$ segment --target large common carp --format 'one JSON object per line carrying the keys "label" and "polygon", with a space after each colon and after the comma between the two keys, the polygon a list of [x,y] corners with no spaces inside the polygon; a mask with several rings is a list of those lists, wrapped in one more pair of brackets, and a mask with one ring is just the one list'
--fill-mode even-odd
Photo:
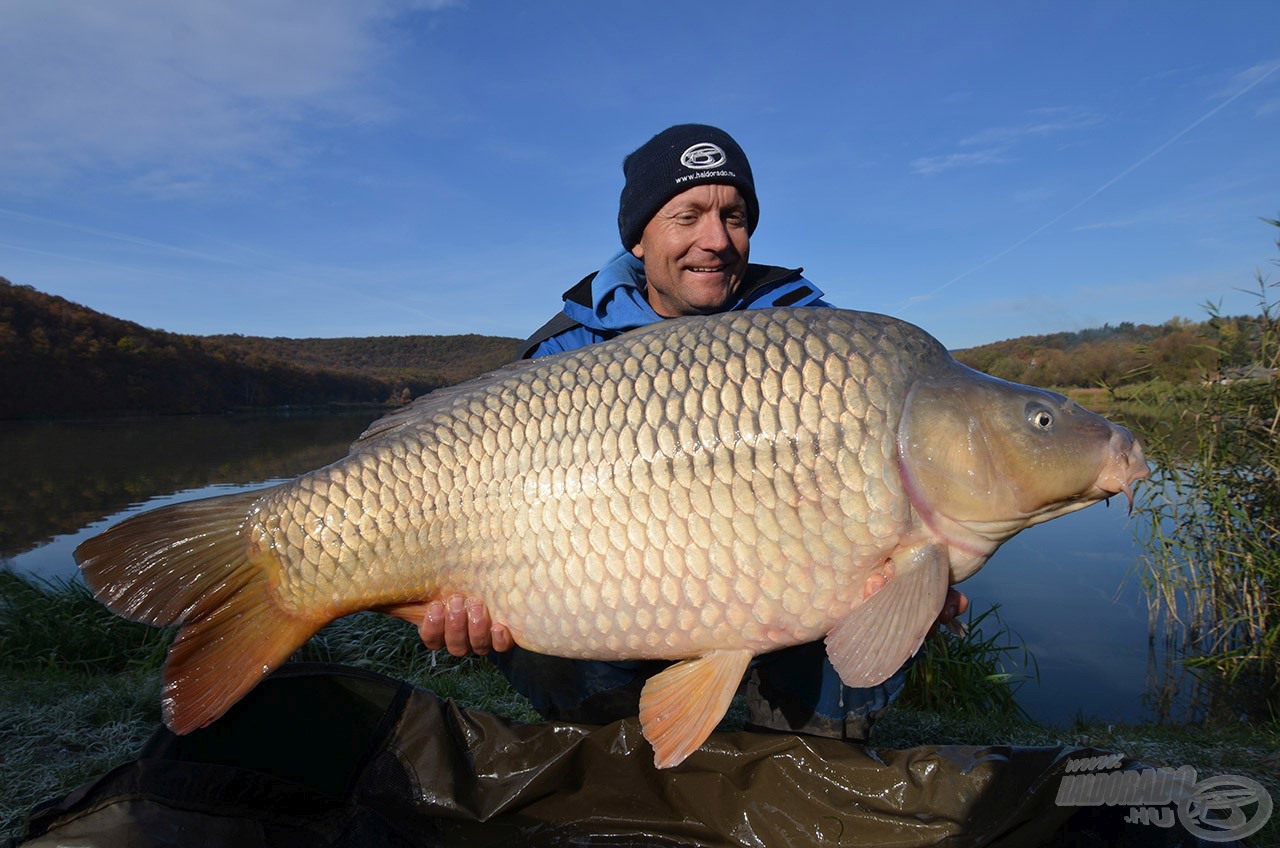
{"label": "large common carp", "polygon": [[752,656],[825,636],[829,657],[848,686],[879,684],[916,651],[941,609],[948,585],[972,576],[1003,542],[1024,528],[1120,493],[1149,471],[1133,435],[1057,394],[1001,381],[956,363],[939,342],[915,326],[881,315],[820,308],[756,310],[669,320],[572,352],[513,365],[424,397],[371,425],[342,460],[270,489],[174,505],[134,517],[79,546],[75,554],[95,595],[119,615],[180,629],[165,670],[164,719],[179,734],[211,723],[323,626],[341,616],[370,608],[420,621],[427,602],[456,592],[479,598],[524,648],[567,657],[684,659],[647,683],[639,715],[659,768],[677,764],[701,744],[722,717]]}

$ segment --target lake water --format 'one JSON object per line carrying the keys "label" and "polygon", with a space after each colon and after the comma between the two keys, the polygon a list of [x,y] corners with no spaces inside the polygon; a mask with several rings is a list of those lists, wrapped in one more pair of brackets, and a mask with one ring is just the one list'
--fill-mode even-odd
{"label": "lake water", "polygon": [[[71,553],[80,542],[125,517],[163,504],[266,486],[340,458],[378,410],[335,413],[205,416],[69,422],[0,422],[0,559],[21,573],[67,578],[77,572]],[[1115,721],[1132,721],[1151,717],[1143,702],[1153,661],[1149,649],[1146,599],[1132,571],[1139,555],[1122,497],[1024,531],[1002,547],[980,572],[961,586],[978,611],[999,603],[1001,619],[1023,639],[1038,661],[1040,682],[1027,681],[1017,698],[1031,716],[1064,725],[1079,715]]]}

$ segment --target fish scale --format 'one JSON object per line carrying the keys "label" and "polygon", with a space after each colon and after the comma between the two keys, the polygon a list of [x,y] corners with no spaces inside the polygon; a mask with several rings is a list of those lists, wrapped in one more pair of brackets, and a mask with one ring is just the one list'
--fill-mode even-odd
{"label": "fish scale", "polygon": [[[917,327],[882,315],[813,308],[754,310],[670,320],[575,351],[512,366],[424,397],[371,425],[343,460],[262,492],[176,505],[136,517],[81,545],[76,556],[97,596],[122,615],[182,627],[166,668],[165,720],[180,733],[211,722],[326,622],[368,608],[422,622],[427,603],[454,593],[477,597],[526,649],[569,657],[687,659],[649,682],[641,699],[641,721],[659,766],[674,765],[700,744],[722,714],[750,656],[827,635],[828,653],[847,684],[867,686],[888,676],[915,650],[936,615],[947,585],[976,571],[1004,539],[1028,525],[1124,490],[1147,469],[1132,435],[1050,392],[1000,382],[957,364],[937,341]],[[1060,432],[1036,431],[1029,409],[1050,409]]]}
{"label": "fish scale", "polygon": [[[253,515],[262,544],[282,562],[278,594],[286,608],[303,612],[357,594],[360,606],[396,603],[452,590],[483,598],[495,620],[507,623],[520,645],[567,656],[601,657],[620,650],[635,658],[697,653],[724,642],[735,628],[726,610],[736,604],[750,611],[751,647],[762,650],[818,637],[824,623],[851,605],[862,585],[833,571],[840,562],[852,573],[891,549],[907,520],[907,510],[892,507],[900,488],[885,445],[867,446],[864,424],[892,439],[888,393],[861,391],[848,358],[874,358],[876,346],[853,352],[842,314],[823,310],[824,322],[747,311],[709,329],[696,321],[680,332],[642,335],[578,351],[550,368],[521,368],[467,397],[423,400],[400,415],[416,419],[359,448],[352,458],[298,479],[298,484],[264,497]],[[595,614],[568,621],[598,607],[605,582],[617,588],[607,596],[637,598],[654,608],[646,629],[635,620],[601,648],[594,636]],[[511,397],[542,400],[538,439],[531,439],[527,422],[499,414]],[[617,459],[592,448],[638,407]],[[729,391],[729,375],[756,372],[775,362],[759,393]],[[635,539],[618,520],[638,500],[651,532]],[[392,534],[343,534],[342,523],[372,514]],[[561,604],[528,603],[535,586],[555,593]],[[372,450],[391,457],[371,480],[366,463]],[[763,530],[745,521],[739,546],[732,516],[759,516]],[[796,591],[787,573],[804,569],[809,592]],[[623,565],[640,552],[644,574],[628,574]],[[292,514],[290,526],[271,525],[273,515]],[[474,447],[510,443],[505,455]],[[678,615],[684,606],[701,611],[683,622]],[[817,580],[806,574],[814,568],[829,571]],[[866,479],[886,482],[868,490]]]}

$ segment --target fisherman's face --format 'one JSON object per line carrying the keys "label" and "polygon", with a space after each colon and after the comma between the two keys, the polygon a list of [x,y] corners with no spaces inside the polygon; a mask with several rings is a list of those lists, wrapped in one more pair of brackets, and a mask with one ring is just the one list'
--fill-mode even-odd
{"label": "fisherman's face", "polygon": [[632,253],[644,262],[648,302],[659,315],[665,317],[713,313],[723,310],[734,298],[747,267],[749,250],[747,206],[737,188],[720,184],[702,184],[673,197],[649,221]]}

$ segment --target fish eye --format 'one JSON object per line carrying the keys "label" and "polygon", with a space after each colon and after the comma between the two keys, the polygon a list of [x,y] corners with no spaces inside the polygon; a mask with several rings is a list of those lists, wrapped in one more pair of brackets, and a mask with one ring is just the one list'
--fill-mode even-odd
{"label": "fish eye", "polygon": [[1027,419],[1034,429],[1044,432],[1050,432],[1053,428],[1054,420],[1054,416],[1051,410],[1039,404],[1030,404],[1027,410]]}

